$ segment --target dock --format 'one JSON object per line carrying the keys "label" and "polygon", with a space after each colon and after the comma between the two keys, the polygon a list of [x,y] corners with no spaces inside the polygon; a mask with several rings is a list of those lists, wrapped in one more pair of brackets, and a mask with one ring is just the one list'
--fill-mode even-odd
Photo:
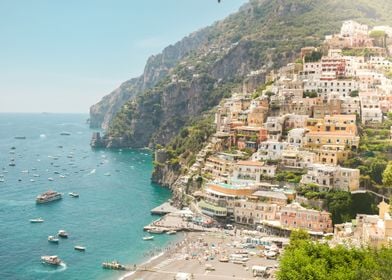
{"label": "dock", "polygon": [[151,214],[156,215],[165,215],[171,213],[173,213],[178,211],[180,210],[170,204],[169,202],[166,202],[157,207],[152,209],[151,212]]}

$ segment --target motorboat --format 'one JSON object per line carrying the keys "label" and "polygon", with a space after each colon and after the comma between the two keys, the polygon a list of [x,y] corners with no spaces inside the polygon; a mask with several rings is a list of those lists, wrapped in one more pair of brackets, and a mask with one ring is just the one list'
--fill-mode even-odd
{"label": "motorboat", "polygon": [[72,134],[68,132],[67,132],[61,132],[60,135],[63,136],[68,136]]}
{"label": "motorboat", "polygon": [[36,197],[36,203],[41,204],[53,201],[59,200],[62,198],[62,194],[58,192],[49,190],[49,191],[46,192]]}
{"label": "motorboat", "polygon": [[70,196],[76,198],[80,197],[79,196],[79,194],[74,192],[70,192],[69,195]]}
{"label": "motorboat", "polygon": [[51,177],[49,177],[48,179],[49,181],[53,181],[55,180]]}
{"label": "motorboat", "polygon": [[13,167],[17,165],[13,162],[11,162],[10,161],[9,166]]}
{"label": "motorboat", "polygon": [[58,266],[62,263],[62,260],[56,256],[41,256],[42,263]]}
{"label": "motorboat", "polygon": [[174,230],[169,230],[171,231],[167,231],[166,234],[171,235],[178,233]]}
{"label": "motorboat", "polygon": [[162,234],[163,232],[164,231],[158,228],[154,228],[147,231],[150,233],[158,234]]}
{"label": "motorboat", "polygon": [[110,176],[112,175],[108,172],[109,173],[105,173],[104,176]]}
{"label": "motorboat", "polygon": [[150,241],[154,239],[154,236],[146,236],[142,238],[144,239],[142,240],[146,241]]}
{"label": "motorboat", "polygon": [[74,249],[78,251],[85,251],[86,249],[86,247],[77,245],[78,246],[74,246]]}
{"label": "motorboat", "polygon": [[15,136],[14,139],[23,140],[27,139],[26,138],[26,136]]}
{"label": "motorboat", "polygon": [[59,243],[59,239],[54,236],[48,236],[48,242],[53,243],[57,243],[55,244]]}
{"label": "motorboat", "polygon": [[125,266],[121,264],[116,261],[111,261],[113,262],[104,262],[102,263],[102,267],[106,269],[121,270],[126,270],[126,267]]}
{"label": "motorboat", "polygon": [[29,220],[30,222],[31,223],[42,223],[45,221],[40,217],[38,218],[31,219]]}
{"label": "motorboat", "polygon": [[68,238],[68,233],[64,230],[59,230],[58,232],[58,236],[64,238]]}

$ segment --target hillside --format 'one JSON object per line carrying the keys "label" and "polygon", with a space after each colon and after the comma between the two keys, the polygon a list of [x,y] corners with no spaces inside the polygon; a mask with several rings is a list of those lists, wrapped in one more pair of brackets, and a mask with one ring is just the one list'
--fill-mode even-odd
{"label": "hillside", "polygon": [[[392,8],[392,3],[381,0],[338,1],[334,0],[252,0],[236,13],[217,23],[194,33],[172,46],[166,47],[162,53],[149,59],[142,76],[127,81],[97,104],[91,107],[91,127],[102,127],[106,129],[105,137],[95,144],[106,147],[136,147],[153,146],[157,144],[167,145],[179,131],[195,117],[217,105],[221,99],[236,90],[242,90],[244,84],[250,91],[264,82],[265,73],[292,61],[298,53],[301,47],[319,45],[326,35],[338,31],[343,20],[352,19],[372,25],[379,25],[392,22],[388,13]],[[256,70],[261,70],[252,76],[247,75]]]}

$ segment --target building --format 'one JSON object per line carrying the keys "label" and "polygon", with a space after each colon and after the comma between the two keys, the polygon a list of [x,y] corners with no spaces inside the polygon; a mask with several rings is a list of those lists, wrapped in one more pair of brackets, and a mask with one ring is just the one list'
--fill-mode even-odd
{"label": "building", "polygon": [[260,190],[255,192],[250,196],[254,199],[270,204],[275,204],[279,206],[283,206],[287,205],[288,201],[288,197],[284,192],[278,191],[268,191]]}
{"label": "building", "polygon": [[255,200],[248,200],[243,199],[235,201],[234,214],[234,219],[236,223],[250,225],[254,225],[259,223],[263,220],[276,220],[279,209],[278,205],[259,201]]}
{"label": "building", "polygon": [[357,169],[345,168],[338,166],[327,165],[321,164],[313,164],[308,166],[308,172],[302,176],[301,183],[304,184],[315,184],[319,186],[323,190],[329,190],[333,189],[345,191],[354,191],[358,189],[359,185],[360,171]]}
{"label": "building", "polygon": [[234,165],[233,172],[233,181],[250,181],[261,182],[265,178],[270,178],[275,176],[276,170],[276,166],[272,165],[266,165],[265,163],[258,161],[239,161]]}
{"label": "building", "polygon": [[288,144],[287,142],[283,142],[268,140],[269,141],[261,142],[259,145],[258,151],[254,154],[252,159],[255,160],[280,160],[282,155],[283,150],[287,148]]}
{"label": "building", "polygon": [[316,162],[319,163],[323,164],[336,165],[341,164],[346,160],[347,160],[350,153],[348,150],[346,150],[344,145],[324,145],[319,148],[321,149],[314,150],[314,151],[316,155]]}
{"label": "building", "polygon": [[233,161],[228,160],[228,159],[223,156],[211,156],[206,159],[205,164],[203,170],[203,172],[211,174],[214,178],[218,180],[223,182],[227,182],[227,180],[232,171]]}
{"label": "building", "polygon": [[302,207],[299,203],[293,203],[288,205],[281,208],[280,223],[282,227],[293,229],[304,229],[308,231],[317,232],[328,233],[333,232],[332,222],[331,218],[331,214],[325,211],[319,211]]}

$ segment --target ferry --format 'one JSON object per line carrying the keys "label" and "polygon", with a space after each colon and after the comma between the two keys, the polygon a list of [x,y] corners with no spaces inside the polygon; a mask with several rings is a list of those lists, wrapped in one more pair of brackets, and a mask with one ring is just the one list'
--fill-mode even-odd
{"label": "ferry", "polygon": [[62,263],[62,260],[56,256],[41,256],[42,263],[58,266],[59,265]]}
{"label": "ferry", "polygon": [[53,236],[48,236],[48,242],[53,243],[57,243],[55,244],[59,243],[59,239]]}
{"label": "ferry", "polygon": [[36,203],[41,204],[53,201],[59,200],[62,198],[62,194],[58,192],[49,190],[49,191],[46,192],[36,197]]}
{"label": "ferry", "polygon": [[64,238],[68,238],[68,233],[64,230],[59,230],[58,232],[58,236]]}
{"label": "ferry", "polygon": [[111,261],[113,262],[104,262],[102,263],[102,267],[106,269],[121,270],[126,270],[126,267],[125,266],[121,264],[116,261]]}
{"label": "ferry", "polygon": [[150,241],[154,239],[154,236],[146,236],[142,238],[144,239],[142,240],[146,241]]}
{"label": "ferry", "polygon": [[86,249],[86,247],[77,245],[77,246],[74,247],[75,250],[80,251],[85,251]]}
{"label": "ferry", "polygon": [[42,223],[45,221],[41,218],[37,218],[33,219],[30,219],[30,223]]}

